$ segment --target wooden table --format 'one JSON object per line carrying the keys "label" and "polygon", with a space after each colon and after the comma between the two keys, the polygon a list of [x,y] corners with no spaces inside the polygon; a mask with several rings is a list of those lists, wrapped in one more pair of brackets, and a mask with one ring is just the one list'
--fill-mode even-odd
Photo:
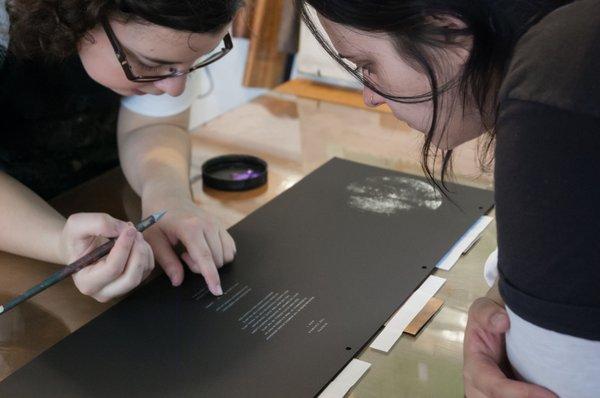
{"label": "wooden table", "polygon": [[[420,175],[419,152],[422,136],[389,114],[297,97],[293,95],[272,92],[214,120],[192,132],[193,151],[192,182],[195,199],[200,206],[218,216],[226,226],[230,226],[296,183],[304,176],[334,156]],[[390,353],[386,355],[367,348],[359,357],[372,364],[371,369],[350,394],[351,397],[462,397],[462,343],[469,304],[488,290],[482,277],[484,261],[495,247],[495,223],[485,231],[482,239],[450,272],[435,271],[448,280],[437,296],[445,300],[444,306],[417,337],[403,336]],[[0,319],[0,379],[4,378],[43,351],[97,316],[115,303],[101,304],[78,293],[70,279],[46,291]],[[139,219],[139,200],[128,186],[119,170],[114,170],[55,199],[52,203],[64,214],[85,211],[104,211],[121,218]],[[229,193],[203,189],[200,176],[200,165],[209,157],[228,153],[245,153],[258,156],[268,161],[270,169],[269,183],[265,188],[243,193]],[[0,252],[0,302],[16,295],[51,273],[56,266]],[[491,176],[479,172],[476,143],[469,143],[457,152],[455,167],[456,180],[469,185],[491,188]]]}

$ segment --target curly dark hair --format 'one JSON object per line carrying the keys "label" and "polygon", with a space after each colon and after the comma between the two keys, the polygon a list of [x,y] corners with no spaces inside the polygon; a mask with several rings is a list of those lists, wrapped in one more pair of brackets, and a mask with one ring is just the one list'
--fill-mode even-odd
{"label": "curly dark hair", "polygon": [[41,57],[48,60],[64,59],[75,53],[78,43],[91,30],[99,24],[104,17],[115,16],[126,21],[134,20],[158,25],[181,31],[197,33],[209,33],[216,32],[232,21],[236,13],[244,4],[243,0],[180,0],[176,1],[162,0],[7,0],[7,8],[10,19],[10,51],[16,55],[24,58]]}

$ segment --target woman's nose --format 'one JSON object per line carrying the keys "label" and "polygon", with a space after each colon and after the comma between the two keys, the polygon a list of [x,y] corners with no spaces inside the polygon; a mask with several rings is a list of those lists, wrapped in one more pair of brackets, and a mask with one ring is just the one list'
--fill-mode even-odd
{"label": "woman's nose", "polygon": [[385,103],[385,98],[375,92],[369,88],[365,86],[363,89],[363,99],[366,106],[371,107],[376,107],[384,103]]}
{"label": "woman's nose", "polygon": [[171,96],[176,97],[182,94],[185,89],[187,79],[187,75],[180,76],[169,78],[155,82],[154,86],[163,92],[168,94]]}

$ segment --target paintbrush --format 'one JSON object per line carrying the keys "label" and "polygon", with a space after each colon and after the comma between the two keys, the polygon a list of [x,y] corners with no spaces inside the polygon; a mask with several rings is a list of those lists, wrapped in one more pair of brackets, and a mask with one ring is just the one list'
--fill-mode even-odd
{"label": "paintbrush", "polygon": [[[95,263],[108,254],[114,246],[116,239],[111,239],[74,262],[69,264],[53,274],[42,282],[34,286],[22,294],[16,297],[0,307],[0,315],[4,314],[16,306],[66,278],[85,267]],[[160,220],[166,212],[165,211],[155,213],[140,222],[136,225],[136,229],[140,232],[142,232]]]}

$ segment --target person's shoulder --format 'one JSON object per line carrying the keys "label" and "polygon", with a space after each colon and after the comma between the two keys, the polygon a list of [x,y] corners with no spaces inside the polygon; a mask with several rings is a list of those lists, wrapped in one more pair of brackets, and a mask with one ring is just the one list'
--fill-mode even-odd
{"label": "person's shoulder", "polygon": [[0,66],[2,65],[8,48],[9,38],[9,29],[10,25],[9,16],[6,7],[6,0],[0,0]]}
{"label": "person's shoulder", "polygon": [[546,16],[524,34],[516,45],[510,65],[502,86],[499,99],[501,103],[507,100],[518,100],[535,102],[565,110],[588,114],[595,117],[600,117],[600,63],[600,0],[578,0],[557,9]]}

